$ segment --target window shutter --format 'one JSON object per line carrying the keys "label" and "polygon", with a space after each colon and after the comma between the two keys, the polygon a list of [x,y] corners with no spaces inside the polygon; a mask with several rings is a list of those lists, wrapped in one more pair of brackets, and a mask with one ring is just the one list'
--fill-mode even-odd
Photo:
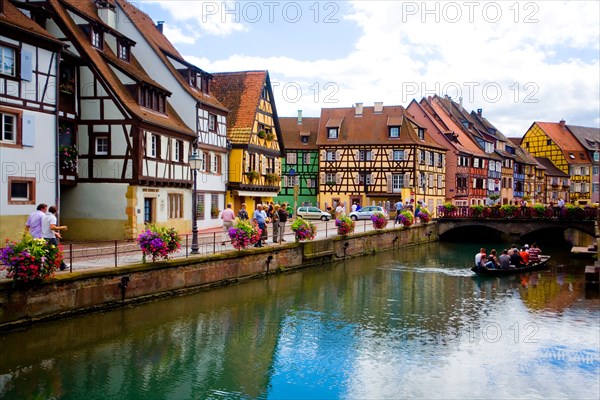
{"label": "window shutter", "polygon": [[393,192],[392,179],[393,181],[392,175],[391,173],[386,173],[387,192],[387,193],[391,193]]}
{"label": "window shutter", "polygon": [[335,159],[336,161],[340,161],[342,158],[341,150],[337,150],[335,153]]}
{"label": "window shutter", "polygon": [[22,49],[21,52],[21,72],[20,70],[21,79],[27,81],[32,81],[32,72],[33,68],[32,59],[32,52],[27,50]]}
{"label": "window shutter", "polygon": [[320,152],[320,156],[321,160],[319,161],[325,161],[326,159],[326,152],[325,150],[321,150]]}
{"label": "window shutter", "polygon": [[265,155],[260,155],[261,165],[261,174],[266,174],[267,166],[267,157],[263,156]]}
{"label": "window shutter", "polygon": [[338,172],[338,174],[337,172],[335,176],[336,178],[336,184],[341,184],[342,180],[342,174]]}
{"label": "window shutter", "polygon": [[389,161],[393,161],[393,151],[394,150],[390,149],[387,151],[388,159]]}
{"label": "window shutter", "polygon": [[243,164],[244,166],[244,170],[245,172],[249,172],[250,171],[250,167],[249,163],[250,161],[249,152],[245,151],[244,152],[244,160]]}
{"label": "window shutter", "polygon": [[280,175],[281,171],[281,159],[279,158],[275,158],[274,161],[274,172],[276,175]]}
{"label": "window shutter", "polygon": [[310,165],[311,161],[311,155],[310,153],[306,153],[305,156],[305,163],[306,165]]}
{"label": "window shutter", "polygon": [[404,176],[404,187],[406,188],[410,188],[411,184],[410,182],[411,180],[411,174],[409,173],[405,173]]}
{"label": "window shutter", "polygon": [[322,172],[321,174],[320,172],[320,183],[324,184],[326,181],[326,174]]}
{"label": "window shutter", "polygon": [[357,160],[358,161],[360,156],[360,152],[359,150],[355,150],[354,152],[354,156],[355,160]]}
{"label": "window shutter", "polygon": [[355,176],[355,184],[358,185],[360,184],[360,173],[356,173]]}
{"label": "window shutter", "polygon": [[30,115],[24,115],[22,118],[23,127],[22,125],[22,142],[23,146],[32,147],[35,145],[35,117]]}
{"label": "window shutter", "polygon": [[434,176],[433,174],[429,174],[428,177],[428,186],[431,188],[435,187],[434,186]]}

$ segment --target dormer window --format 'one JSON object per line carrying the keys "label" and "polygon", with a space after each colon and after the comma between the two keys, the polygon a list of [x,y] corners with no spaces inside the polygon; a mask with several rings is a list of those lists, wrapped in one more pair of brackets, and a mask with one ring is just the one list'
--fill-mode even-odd
{"label": "dormer window", "polygon": [[121,40],[118,44],[117,54],[118,52],[118,58],[124,61],[129,62],[130,60],[130,44],[122,41]]}
{"label": "dormer window", "polygon": [[91,27],[90,32],[90,39],[92,46],[98,49],[103,49],[103,33],[99,28],[95,27]]}
{"label": "dormer window", "polygon": [[328,128],[328,134],[327,138],[330,139],[337,139],[338,137],[339,129],[337,128]]}
{"label": "dormer window", "polygon": [[140,86],[138,89],[138,104],[146,108],[165,114],[165,94],[162,92],[147,86]]}
{"label": "dormer window", "polygon": [[303,144],[307,144],[308,142],[308,136],[303,136],[301,137],[301,141]]}
{"label": "dormer window", "polygon": [[399,138],[400,128],[397,126],[390,126],[388,131],[390,139],[391,138]]}
{"label": "dormer window", "polygon": [[213,132],[216,131],[217,125],[217,116],[214,114],[209,114],[208,117],[208,130]]}
{"label": "dormer window", "polygon": [[200,81],[200,87],[199,87],[203,93],[209,93],[209,80],[208,76],[202,75]]}
{"label": "dormer window", "polygon": [[418,131],[418,135],[419,139],[424,140],[424,132],[425,132],[424,128],[419,128]]}

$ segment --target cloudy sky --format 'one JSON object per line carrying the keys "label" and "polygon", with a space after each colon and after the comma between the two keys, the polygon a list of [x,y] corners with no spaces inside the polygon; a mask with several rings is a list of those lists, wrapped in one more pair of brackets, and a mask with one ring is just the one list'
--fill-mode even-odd
{"label": "cloudy sky", "polygon": [[600,127],[600,1],[502,1],[492,2],[470,1],[281,1],[154,1],[140,0],[135,3],[156,21],[165,21],[164,32],[188,61],[209,72],[269,69],[279,116],[294,116],[300,108],[305,116],[318,116],[322,107],[348,107],[359,101],[368,106],[379,100],[388,105],[407,105],[412,99],[437,94],[460,98],[468,110],[482,108],[484,115],[507,136],[522,136],[533,121],[558,121],[564,118],[568,124]]}

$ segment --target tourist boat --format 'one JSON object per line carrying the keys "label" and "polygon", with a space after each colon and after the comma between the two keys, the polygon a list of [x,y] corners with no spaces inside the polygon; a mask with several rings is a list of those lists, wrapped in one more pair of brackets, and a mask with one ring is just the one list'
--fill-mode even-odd
{"label": "tourist boat", "polygon": [[545,268],[551,256],[544,255],[540,255],[540,261],[537,263],[529,265],[525,267],[514,268],[508,269],[489,269],[485,267],[474,267],[470,269],[478,275],[493,276],[497,276],[512,275],[532,271],[543,269]]}

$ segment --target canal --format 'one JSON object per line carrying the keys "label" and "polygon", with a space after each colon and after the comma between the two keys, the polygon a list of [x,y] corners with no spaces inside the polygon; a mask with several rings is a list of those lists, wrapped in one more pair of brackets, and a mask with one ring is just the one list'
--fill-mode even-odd
{"label": "canal", "polygon": [[[591,261],[568,259],[568,248],[554,245],[543,251],[554,256],[551,270],[503,278],[475,278],[469,269],[479,245],[452,243],[432,243],[426,245],[393,251],[208,291],[107,312],[41,324],[23,330],[0,335],[0,399],[304,399],[493,398],[562,398],[595,399],[600,398],[600,301],[596,292],[583,289],[583,266]],[[501,249],[503,245],[491,243],[485,247]]]}

